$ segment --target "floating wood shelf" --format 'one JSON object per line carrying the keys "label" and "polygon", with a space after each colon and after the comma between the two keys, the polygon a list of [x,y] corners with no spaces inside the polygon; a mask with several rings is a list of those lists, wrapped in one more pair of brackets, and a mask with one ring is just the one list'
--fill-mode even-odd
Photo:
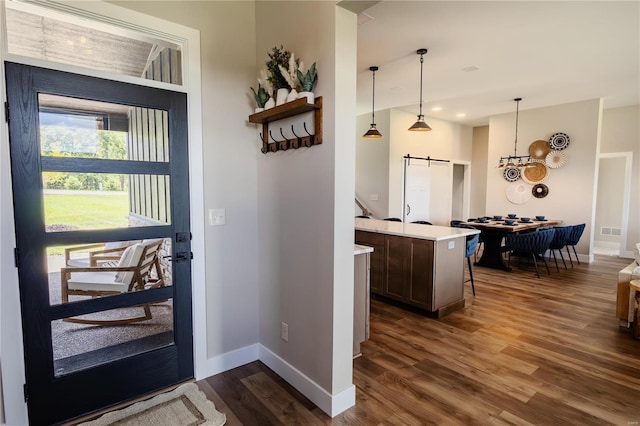
{"label": "floating wood shelf", "polygon": [[[298,99],[249,116],[249,122],[258,124],[262,124],[262,131],[261,136],[263,144],[261,151],[264,153],[271,152],[276,152],[281,150],[296,149],[303,147],[310,147],[314,145],[318,145],[322,143],[322,97],[316,97],[314,103],[308,103],[306,98]],[[314,134],[308,132],[306,122],[302,124],[296,133],[292,125],[287,131],[295,136],[289,139],[284,136],[282,129],[277,133],[282,139],[276,141],[269,131],[269,124],[275,121],[296,116],[310,111],[314,111]],[[272,141],[268,141],[271,135]]]}

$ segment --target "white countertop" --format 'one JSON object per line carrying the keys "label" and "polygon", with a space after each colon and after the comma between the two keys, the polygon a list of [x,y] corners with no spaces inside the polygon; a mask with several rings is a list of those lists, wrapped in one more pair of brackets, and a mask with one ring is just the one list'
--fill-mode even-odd
{"label": "white countertop", "polygon": [[374,232],[385,234],[409,237],[437,241],[463,237],[480,233],[480,231],[475,229],[446,227],[441,226],[406,223],[371,219],[355,218],[355,230]]}
{"label": "white countertop", "polygon": [[356,244],[354,244],[354,255],[358,255],[372,252],[375,250],[373,248],[368,246]]}

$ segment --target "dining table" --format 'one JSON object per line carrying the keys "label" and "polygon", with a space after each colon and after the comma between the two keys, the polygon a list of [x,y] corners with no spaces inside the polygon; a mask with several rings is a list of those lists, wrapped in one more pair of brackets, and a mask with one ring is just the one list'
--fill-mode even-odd
{"label": "dining table", "polygon": [[[462,224],[472,226],[481,231],[480,238],[483,244],[483,249],[481,257],[474,265],[509,271],[510,269],[503,259],[503,248],[502,241],[508,234],[521,232],[534,231],[538,228],[545,227],[551,227],[562,224],[563,220],[549,219],[530,219],[527,221],[520,218],[511,218],[507,217],[498,219],[493,217],[485,217],[484,221],[477,219],[469,220]],[[512,220],[514,224],[507,224],[506,220]]]}

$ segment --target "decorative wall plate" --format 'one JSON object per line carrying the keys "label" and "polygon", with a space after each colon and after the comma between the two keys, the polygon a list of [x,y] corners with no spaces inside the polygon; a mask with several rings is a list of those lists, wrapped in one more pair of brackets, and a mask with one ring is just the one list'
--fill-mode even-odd
{"label": "decorative wall plate", "polygon": [[533,186],[532,191],[533,196],[537,198],[543,198],[547,196],[549,191],[548,186],[544,184],[537,184]]}
{"label": "decorative wall plate", "polygon": [[532,166],[524,168],[521,176],[524,181],[530,184],[535,184],[540,183],[544,181],[548,174],[548,168],[544,163],[540,162],[534,162]]}
{"label": "decorative wall plate", "polygon": [[535,140],[529,147],[529,155],[534,159],[543,160],[551,150],[549,142],[544,140]]}
{"label": "decorative wall plate", "polygon": [[555,133],[550,137],[549,142],[551,149],[558,150],[564,150],[569,146],[570,140],[569,136],[567,134],[559,132],[560,133]]}
{"label": "decorative wall plate", "polygon": [[561,167],[566,164],[566,156],[565,152],[561,151],[551,150],[545,159],[545,164],[550,168],[556,169]]}
{"label": "decorative wall plate", "polygon": [[521,204],[525,203],[531,199],[532,193],[532,186],[524,182],[521,181],[517,182],[508,184],[505,194],[508,201],[514,204]]}
{"label": "decorative wall plate", "polygon": [[520,169],[516,168],[509,167],[509,168],[504,169],[503,174],[504,179],[508,181],[509,182],[514,182],[518,180],[521,176],[521,174]]}

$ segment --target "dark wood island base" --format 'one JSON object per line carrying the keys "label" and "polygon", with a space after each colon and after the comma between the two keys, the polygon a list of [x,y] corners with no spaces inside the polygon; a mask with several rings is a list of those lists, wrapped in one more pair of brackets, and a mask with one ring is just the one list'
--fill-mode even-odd
{"label": "dark wood island base", "polygon": [[370,286],[372,295],[381,296],[383,300],[398,303],[401,307],[416,309],[420,313],[440,318],[465,306],[464,291],[464,265],[467,236],[477,234],[479,230],[393,222],[369,219],[356,219],[355,243],[373,247],[370,265]]}

